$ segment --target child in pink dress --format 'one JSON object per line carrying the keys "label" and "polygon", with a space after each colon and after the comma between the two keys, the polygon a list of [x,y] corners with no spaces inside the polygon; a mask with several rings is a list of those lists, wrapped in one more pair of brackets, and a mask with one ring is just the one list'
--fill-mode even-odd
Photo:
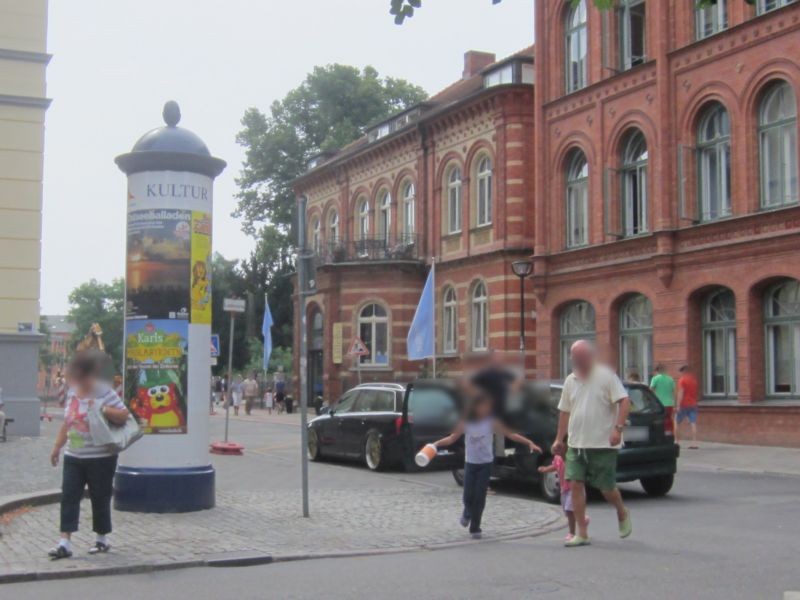
{"label": "child in pink dress", "polygon": [[[565,477],[565,462],[562,456],[555,455],[550,465],[546,466],[539,466],[538,471],[542,474],[556,472],[557,474],[560,486],[560,499],[562,508],[568,521],[569,531],[567,538],[567,542],[575,535],[576,527],[576,522],[573,509],[571,484]],[[587,515],[586,520],[588,525],[589,519]]]}

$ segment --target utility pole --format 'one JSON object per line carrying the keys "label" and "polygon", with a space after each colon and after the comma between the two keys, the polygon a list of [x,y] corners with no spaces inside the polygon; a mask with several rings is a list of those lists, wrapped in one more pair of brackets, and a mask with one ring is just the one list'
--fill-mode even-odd
{"label": "utility pole", "polygon": [[306,223],[306,208],[307,200],[305,196],[300,196],[298,200],[297,225],[297,269],[299,300],[300,355],[299,360],[299,372],[301,427],[301,474],[302,496],[302,509],[304,517],[309,517],[308,462],[308,442],[307,419],[308,397],[307,372],[307,345],[308,347],[305,298],[308,292],[307,287],[308,276],[307,272]]}

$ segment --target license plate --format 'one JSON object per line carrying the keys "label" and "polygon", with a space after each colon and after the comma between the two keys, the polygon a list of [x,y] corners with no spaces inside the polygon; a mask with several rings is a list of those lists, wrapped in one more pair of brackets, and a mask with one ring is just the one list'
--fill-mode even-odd
{"label": "license plate", "polygon": [[649,428],[645,426],[633,426],[625,428],[623,435],[623,439],[627,442],[645,442],[649,441]]}

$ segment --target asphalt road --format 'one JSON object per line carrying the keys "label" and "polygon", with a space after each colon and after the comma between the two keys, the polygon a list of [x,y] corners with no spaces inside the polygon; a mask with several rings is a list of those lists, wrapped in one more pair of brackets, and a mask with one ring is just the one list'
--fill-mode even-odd
{"label": "asphalt road", "polygon": [[[622,486],[634,520],[634,536],[624,541],[617,538],[613,512],[598,500],[591,504],[593,546],[570,550],[562,547],[563,532],[511,542],[479,542],[446,550],[342,559],[332,559],[228,569],[205,568],[147,574],[9,585],[0,587],[0,598],[29,599],[58,599],[88,597],[124,590],[126,598],[235,598],[239,600],[251,598],[404,598],[574,598],[628,600],[675,598],[745,600],[780,598],[786,590],[800,590],[800,525],[797,518],[800,478],[681,470],[672,494],[662,499],[647,498],[636,484]],[[257,476],[270,478],[276,486],[298,486],[298,462],[297,427],[236,421],[231,426],[232,438],[248,445],[246,456],[215,459],[237,462],[219,478],[218,486],[246,489]],[[324,502],[325,488],[345,478],[354,487],[425,483],[454,486],[449,472],[371,474],[358,466],[322,464],[311,468],[312,503]],[[538,502],[535,492],[525,487],[500,485],[495,493],[527,496]],[[491,522],[491,496],[485,519],[487,529]]]}

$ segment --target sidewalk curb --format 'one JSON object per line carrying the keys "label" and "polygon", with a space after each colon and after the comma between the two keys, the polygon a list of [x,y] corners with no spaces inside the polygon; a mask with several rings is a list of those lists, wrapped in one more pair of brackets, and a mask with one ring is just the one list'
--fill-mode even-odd
{"label": "sidewalk curb", "polygon": [[780,471],[772,471],[760,469],[749,469],[721,466],[708,463],[696,463],[692,464],[685,464],[678,472],[682,470],[688,471],[721,473],[734,474],[740,474],[766,476],[789,478],[800,478],[800,472]]}
{"label": "sidewalk curb", "polygon": [[[0,585],[28,582],[128,574],[138,574],[201,567],[242,567],[311,560],[376,556],[416,552],[441,550],[474,544],[508,541],[546,535],[564,527],[565,519],[555,507],[542,503],[542,507],[553,515],[541,526],[501,535],[486,537],[481,540],[466,539],[439,543],[345,551],[316,553],[310,552],[273,555],[256,551],[241,551],[213,554],[202,558],[164,563],[143,563],[120,566],[68,569],[57,571],[36,571],[0,573]],[[23,506],[38,506],[60,501],[61,491],[49,491],[11,497],[0,504],[0,515]]]}

